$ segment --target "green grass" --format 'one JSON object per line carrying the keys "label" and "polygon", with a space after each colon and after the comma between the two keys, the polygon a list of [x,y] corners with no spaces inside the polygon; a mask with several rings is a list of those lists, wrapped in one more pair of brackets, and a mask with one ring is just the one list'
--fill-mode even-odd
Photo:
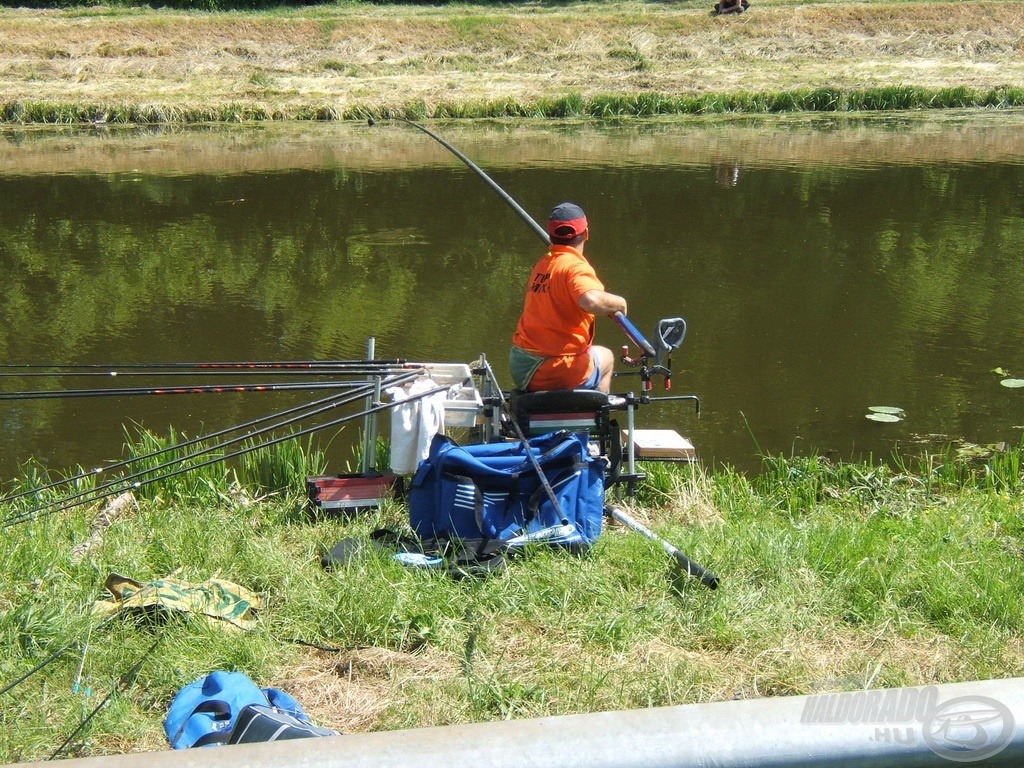
{"label": "green grass", "polygon": [[[81,755],[163,749],[162,716],[177,689],[213,669],[239,669],[263,685],[276,684],[299,697],[318,723],[350,732],[657,706],[740,698],[1017,676],[1023,674],[1024,506],[1021,448],[983,456],[951,453],[880,464],[836,464],[819,457],[765,457],[763,472],[751,478],[730,470],[653,464],[630,513],[723,579],[717,592],[673,571],[659,546],[618,526],[610,526],[587,556],[537,549],[490,578],[454,580],[440,573],[404,568],[367,543],[371,529],[404,527],[407,513],[398,501],[352,518],[312,513],[305,500],[305,476],[323,472],[322,458],[290,442],[252,452],[231,468],[215,464],[140,492],[137,510],[114,520],[84,557],[72,551],[93,533],[98,504],[3,527],[0,549],[0,709],[18,728],[0,728],[0,762],[48,758],[107,695],[109,700],[62,754]],[[199,582],[218,575],[266,598],[254,630],[242,633],[193,615],[136,620],[118,615],[102,624],[88,615],[111,571],[145,582],[169,575]],[[365,542],[364,555],[330,572],[321,568],[320,555],[343,537]],[[173,446],[173,436],[143,435],[135,455]],[[22,488],[44,477],[37,467],[19,481]],[[9,688],[21,676],[52,658],[41,670]],[[18,510],[0,505],[5,520]]]}
{"label": "green grass", "polygon": [[[369,116],[380,118],[399,116],[411,119],[562,118],[638,118],[658,116],[816,112],[855,112],[977,108],[1012,108],[1024,106],[1024,88],[1007,87],[981,91],[963,87],[939,89],[897,86],[851,91],[829,88],[774,92],[713,94],[673,97],[655,93],[615,94],[587,97],[571,93],[558,98],[543,98],[529,104],[510,99],[475,102],[440,102],[431,109],[421,102],[413,102],[398,110],[363,104],[341,110],[330,106],[313,104],[296,107],[287,112],[255,104],[238,102],[216,106],[192,107],[128,104],[76,104],[15,101],[0,103],[0,123],[69,125],[102,122],[118,124],[229,123],[287,120],[308,121],[364,120]],[[267,88],[271,79],[266,73],[257,71],[250,77],[250,84]],[[346,64],[326,61],[323,68],[345,70]],[[641,56],[635,62],[637,70],[647,68]]]}

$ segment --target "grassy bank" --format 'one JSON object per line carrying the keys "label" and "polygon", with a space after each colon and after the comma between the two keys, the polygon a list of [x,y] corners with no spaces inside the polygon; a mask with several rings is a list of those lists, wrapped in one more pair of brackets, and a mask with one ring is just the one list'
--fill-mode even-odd
{"label": "grassy bank", "polygon": [[794,0],[757,0],[746,14],[720,17],[711,14],[711,2],[645,3],[625,2],[448,7],[340,5],[261,13],[211,13],[99,8],[60,11],[0,10],[0,120],[14,123],[125,122],[193,122],[292,119],[363,119],[368,115],[399,114],[410,117],[597,117],[740,111],[845,110],[1024,105],[1024,66],[1019,29],[1024,28],[1024,6],[1018,3],[844,2],[799,3]]}
{"label": "grassy bank", "polygon": [[[166,749],[161,720],[177,689],[212,669],[240,669],[261,684],[281,687],[299,698],[317,723],[350,732],[758,697],[1024,675],[1021,554],[1024,550],[1022,451],[1016,448],[981,460],[948,456],[908,463],[903,470],[811,459],[768,459],[759,478],[656,465],[632,513],[724,579],[715,593],[670,570],[664,552],[637,534],[612,525],[586,557],[538,549],[491,578],[455,580],[439,573],[405,568],[372,547],[343,567],[325,571],[320,554],[345,537],[362,541],[377,526],[404,526],[406,510],[398,503],[358,518],[314,517],[303,503],[303,478],[316,464],[294,449],[252,460],[231,482],[223,468],[211,467],[152,489],[103,528],[95,508],[63,511],[2,529],[4,585],[0,589],[0,704],[9,727],[0,730],[0,761],[47,758],[70,737],[63,756]],[[102,623],[89,612],[112,571],[145,582],[173,574],[196,583],[218,576],[260,594],[265,602],[249,631],[186,614],[140,621],[121,614]],[[74,731],[102,701],[107,702],[80,732]]]}

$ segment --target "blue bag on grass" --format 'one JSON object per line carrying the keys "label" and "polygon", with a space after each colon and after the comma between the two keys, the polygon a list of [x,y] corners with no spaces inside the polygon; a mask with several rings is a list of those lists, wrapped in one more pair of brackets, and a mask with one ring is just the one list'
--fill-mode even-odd
{"label": "blue bag on grass", "polygon": [[581,551],[590,547],[601,534],[604,503],[605,461],[590,456],[587,434],[558,431],[528,440],[529,448],[559,503],[556,510],[523,441],[460,446],[446,435],[434,436],[427,459],[421,462],[411,484],[409,495],[410,524],[427,548],[451,540],[470,550],[498,542],[510,550],[537,541]]}
{"label": "blue bag on grass", "polygon": [[176,749],[332,735],[337,732],[313,725],[297,700],[285,692],[275,688],[261,688],[241,672],[214,671],[181,689],[172,701],[164,723],[165,732],[172,747]]}

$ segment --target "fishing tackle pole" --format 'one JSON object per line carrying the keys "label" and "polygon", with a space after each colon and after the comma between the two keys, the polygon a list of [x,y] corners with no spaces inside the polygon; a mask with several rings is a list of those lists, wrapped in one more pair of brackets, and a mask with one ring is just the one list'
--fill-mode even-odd
{"label": "fishing tackle pole", "polygon": [[75,370],[151,369],[156,370],[191,369],[201,370],[218,369],[299,369],[319,367],[344,368],[355,367],[402,367],[407,361],[400,359],[392,360],[338,360],[316,361],[250,361],[228,362],[151,362],[118,364],[104,363],[55,364],[45,363],[0,363],[0,370],[48,370],[52,369]]}
{"label": "fishing tackle pole", "polygon": [[109,693],[99,703],[79,724],[57,749],[47,759],[53,761],[67,749],[75,738],[107,704],[116,694],[133,683],[143,665],[152,655],[165,637],[165,633],[161,633],[151,645],[125,674],[119,676],[118,681]]}
{"label": "fishing tackle pole", "polygon": [[231,376],[266,376],[270,374],[281,377],[306,376],[336,376],[340,374],[348,376],[375,375],[387,372],[393,368],[309,368],[299,369],[291,368],[278,370],[258,369],[208,369],[174,370],[56,370],[51,372],[43,371],[0,371],[0,378],[77,378],[172,377],[195,376],[208,377]]}
{"label": "fishing tackle pole", "polygon": [[609,505],[604,510],[610,517],[647,538],[659,544],[666,553],[674,559],[680,568],[686,571],[687,575],[697,577],[707,586],[714,591],[719,585],[719,580],[717,576],[690,559],[677,548],[625,513],[621,508]]}
{"label": "fishing tackle pole", "polygon": [[[191,471],[203,468],[290,440],[344,424],[350,421],[396,407],[399,402],[374,405],[358,413],[348,415],[321,424],[303,428],[289,434],[268,440],[262,443],[249,446],[156,476],[143,477],[161,467],[149,469],[102,485],[97,488],[57,500],[48,504],[10,516],[0,524],[4,528],[35,519],[43,514],[48,515],[107,498],[157,482],[174,478]],[[182,458],[180,462],[169,462],[160,466],[166,468],[191,459],[197,458],[241,441],[244,437],[229,441]],[[448,390],[448,386],[441,386],[411,396],[402,401],[406,403]],[[367,395],[362,391],[355,395],[349,394],[347,402],[351,402]],[[400,383],[406,379],[402,377],[388,383]],[[105,492],[98,495],[89,495],[101,490]],[[420,372],[411,372],[410,378],[416,376]],[[275,425],[279,427],[298,419]],[[259,432],[266,433],[273,428],[266,428]]]}
{"label": "fishing tackle pole", "polygon": [[550,244],[550,238],[547,232],[507,193],[470,159],[443,138],[422,125],[404,118],[399,119],[420,130],[435,140],[451,152],[473,171],[499,195],[531,228],[546,243]]}
{"label": "fishing tackle pole", "polygon": [[345,402],[351,402],[368,394],[372,387],[367,383],[365,389],[338,395],[334,395],[306,404],[295,406],[237,425],[219,430],[144,454],[86,471],[39,486],[0,497],[0,504],[6,503],[67,485],[73,485],[84,479],[127,468],[134,464],[147,461],[168,453],[177,452],[184,448],[205,443],[232,433],[251,428],[275,419],[280,419],[345,398]]}
{"label": "fishing tackle pole", "polygon": [[[323,404],[308,413],[291,417],[277,423],[192,452],[161,464],[118,477],[94,487],[37,506],[11,516],[2,523],[6,527],[35,518],[41,513],[50,514],[97,501],[161,480],[168,479],[184,472],[224,460],[227,456],[216,457],[208,463],[184,465],[189,462],[223,449],[343,405],[353,403],[366,396],[373,388],[367,383],[363,388],[354,392],[327,398],[304,408],[310,408],[318,404]],[[142,461],[143,457],[124,461],[125,469]],[[177,466],[180,471],[174,471],[163,474],[152,474]],[[160,453],[175,451],[182,446],[171,446]],[[268,444],[254,445],[253,450],[263,447]],[[190,445],[199,442],[194,440],[181,445]]]}
{"label": "fishing tackle pole", "polygon": [[93,397],[115,397],[149,395],[220,394],[235,393],[294,391],[303,391],[325,389],[344,389],[360,386],[359,382],[338,382],[288,383],[205,385],[195,385],[187,387],[153,387],[62,390],[44,390],[0,393],[0,401],[10,400],[53,399]]}
{"label": "fishing tackle pole", "polygon": [[[537,223],[521,206],[480,168],[461,152],[443,138],[425,127],[406,118],[398,118],[428,135],[451,152],[473,171],[499,195],[541,239],[546,244],[550,244],[550,237],[546,230]],[[615,321],[631,340],[649,356],[654,357],[656,353],[654,348],[651,344],[628,318],[619,310],[609,316]]]}
{"label": "fishing tackle pole", "polygon": [[[37,664],[27,672],[23,674],[16,679],[0,688],[0,696],[4,695],[39,672],[58,659],[74,647],[82,645],[79,641],[75,640],[64,645],[45,659]],[[99,630],[113,620],[114,616],[108,616],[99,623],[94,629]],[[94,630],[90,626],[90,632]]]}

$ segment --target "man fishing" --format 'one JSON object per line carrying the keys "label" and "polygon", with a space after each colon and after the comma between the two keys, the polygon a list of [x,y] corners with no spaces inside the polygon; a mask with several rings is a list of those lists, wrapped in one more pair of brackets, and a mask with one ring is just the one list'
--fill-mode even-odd
{"label": "man fishing", "polygon": [[626,315],[627,303],[623,297],[606,292],[594,269],[584,255],[584,246],[590,235],[585,212],[575,203],[563,202],[550,211],[547,231],[550,239],[549,251],[534,267],[527,289],[524,307],[515,332],[510,353],[510,366],[513,382],[517,389],[528,391],[583,388],[609,392],[615,358],[611,349],[593,344],[596,314],[611,315],[618,311]]}

